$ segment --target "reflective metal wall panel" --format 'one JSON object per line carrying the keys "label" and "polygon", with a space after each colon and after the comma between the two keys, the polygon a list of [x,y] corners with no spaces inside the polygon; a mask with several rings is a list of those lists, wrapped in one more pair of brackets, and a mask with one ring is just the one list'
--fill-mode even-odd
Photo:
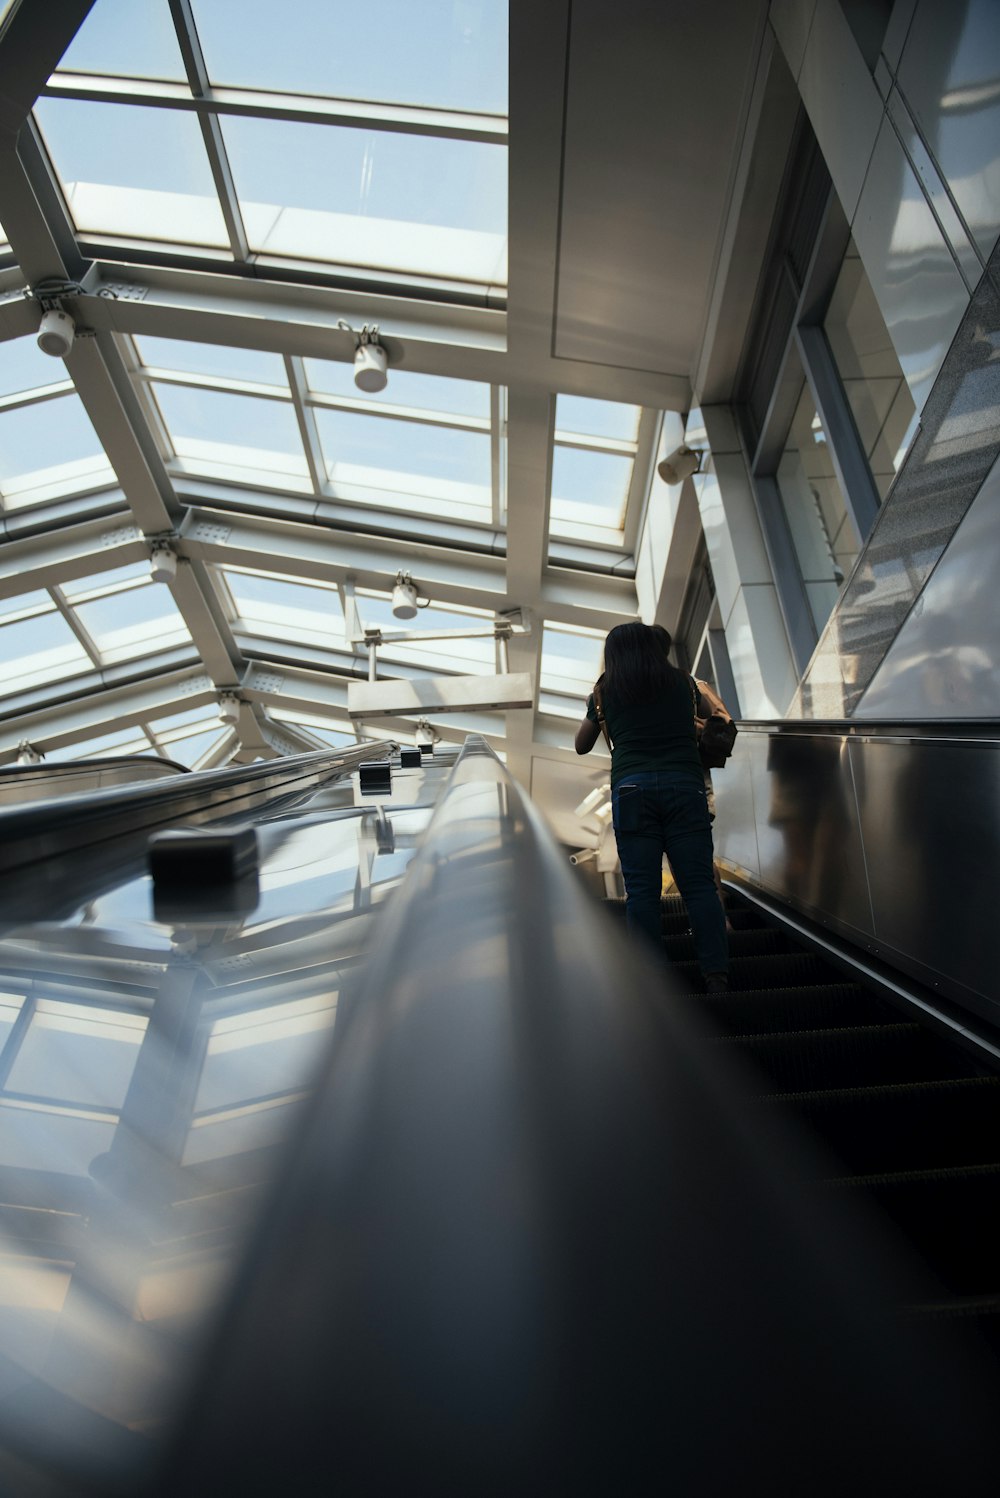
{"label": "reflective metal wall panel", "polygon": [[858,706],[854,717],[913,718],[1000,717],[1000,611],[997,606],[996,580],[1000,573],[1000,527],[996,524],[1000,496],[1000,464],[998,460],[953,537]]}
{"label": "reflective metal wall panel", "polygon": [[1000,951],[1000,928],[990,905],[1000,854],[1000,747],[994,742],[870,740],[857,740],[851,745],[856,767],[860,813],[878,940],[910,958],[996,1002]]}
{"label": "reflective metal wall panel", "polygon": [[1000,232],[1000,9],[994,0],[966,0],[962,5],[946,5],[934,0],[921,0],[913,17],[897,75],[913,113],[984,260],[988,258]]}
{"label": "reflective metal wall panel", "polygon": [[765,741],[761,735],[746,733],[738,737],[733,755],[724,770],[714,772],[713,779],[716,801],[716,820],[713,829],[716,854],[729,864],[743,870],[756,880],[760,875],[752,782],[752,762],[755,752]]}

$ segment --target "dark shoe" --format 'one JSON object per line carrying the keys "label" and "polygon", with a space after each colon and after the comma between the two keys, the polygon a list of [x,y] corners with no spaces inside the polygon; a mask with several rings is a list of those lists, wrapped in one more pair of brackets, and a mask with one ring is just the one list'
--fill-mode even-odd
{"label": "dark shoe", "polygon": [[727,973],[712,973],[705,976],[705,990],[706,994],[711,994],[724,993],[729,991],[729,981]]}

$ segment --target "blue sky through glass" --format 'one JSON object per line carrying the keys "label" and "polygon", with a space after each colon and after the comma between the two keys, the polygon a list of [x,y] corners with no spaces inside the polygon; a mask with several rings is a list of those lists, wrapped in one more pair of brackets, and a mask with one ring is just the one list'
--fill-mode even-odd
{"label": "blue sky through glass", "polygon": [[374,483],[379,473],[399,476],[391,487],[400,488],[400,476],[413,481],[416,492],[433,492],[441,482],[474,486],[481,491],[480,502],[490,503],[491,466],[489,435],[317,407],[316,418],[324,452],[333,479],[344,478],[359,483],[364,481],[359,473],[345,473],[345,468],[372,470],[368,481]]}
{"label": "blue sky through glass", "polygon": [[[38,404],[9,410],[0,414],[0,484],[6,486],[16,479],[62,465],[87,459],[104,459],[104,450],[77,394],[68,394]],[[63,369],[62,361],[51,360],[53,366]]]}
{"label": "blue sky through glass", "polygon": [[[506,148],[490,144],[289,121],[225,117],[222,126],[240,204],[279,206],[473,230],[501,235],[506,233]],[[328,257],[335,258],[336,250],[331,244]]]}
{"label": "blue sky through glass", "polygon": [[162,369],[270,384],[288,389],[282,356],[263,351],[199,343],[144,335],[134,340],[144,365]]}
{"label": "blue sky through glass", "polygon": [[630,457],[556,446],[553,455],[552,492],[554,509],[557,501],[562,500],[594,509],[593,523],[620,526],[633,462]]}
{"label": "blue sky through glass", "polygon": [[640,410],[637,406],[589,398],[561,394],[557,396],[555,431],[635,441]]}
{"label": "blue sky through glass", "polygon": [[246,450],[248,458],[255,452],[287,454],[290,468],[293,472],[305,471],[305,459],[295,415],[290,403],[236,394],[153,383],[160,409],[176,449],[183,456],[186,441],[192,439],[222,448]]}
{"label": "blue sky through glass", "polygon": [[60,68],[71,71],[173,81],[184,80],[186,75],[167,0],[148,0],[138,5],[132,0],[97,0],[60,63]]}
{"label": "blue sky through glass", "polygon": [[417,409],[435,413],[473,416],[488,419],[490,414],[490,392],[487,384],[393,369],[388,386],[382,391],[362,394],[354,384],[353,365],[334,361],[305,359],[308,386],[316,392]]}
{"label": "blue sky through glass", "polygon": [[507,0],[378,0],[301,0],[293,7],[272,5],[255,7],[251,16],[236,0],[193,0],[195,21],[213,83],[405,104],[505,114],[507,109],[508,33]]}
{"label": "blue sky through glass", "polygon": [[33,336],[9,340],[0,344],[0,395],[21,393],[69,379],[64,361],[41,352]]}

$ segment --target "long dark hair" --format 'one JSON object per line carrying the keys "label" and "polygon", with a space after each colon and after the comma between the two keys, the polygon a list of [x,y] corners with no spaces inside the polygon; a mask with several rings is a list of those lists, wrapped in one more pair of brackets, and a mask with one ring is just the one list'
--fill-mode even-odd
{"label": "long dark hair", "polygon": [[624,703],[636,703],[659,697],[682,674],[668,661],[663,642],[653,628],[637,621],[615,626],[607,636],[604,649],[605,668],[602,683],[604,692]]}

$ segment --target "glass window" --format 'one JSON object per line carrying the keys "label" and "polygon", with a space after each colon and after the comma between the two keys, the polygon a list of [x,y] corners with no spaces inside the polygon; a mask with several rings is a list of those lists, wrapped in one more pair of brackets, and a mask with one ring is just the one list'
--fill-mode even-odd
{"label": "glass window", "polygon": [[112,569],[82,578],[68,580],[60,585],[60,592],[68,599],[72,601],[78,600],[91,594],[104,593],[122,589],[142,580],[150,582],[148,563],[139,562]]}
{"label": "glass window", "polygon": [[153,388],[177,457],[186,460],[192,469],[213,472],[220,469],[306,478],[308,473],[299,430],[292,403],[232,393],[154,383]]}
{"label": "glass window", "polygon": [[412,496],[435,496],[466,506],[489,509],[491,505],[491,443],[487,434],[332,409],[316,408],[316,420],[330,480],[337,485],[356,485],[376,489],[401,491]]}
{"label": "glass window", "polygon": [[46,682],[63,679],[88,670],[92,665],[90,658],[62,616],[54,611],[21,621],[0,625],[0,695],[9,695]]}
{"label": "glass window", "polygon": [[6,992],[0,992],[0,1049],[6,1041],[19,1015],[24,1003],[24,995]]}
{"label": "glass window", "polygon": [[99,102],[45,98],[36,101],[35,113],[77,229],[83,234],[113,235],[148,240],[228,248],[229,242],[197,118],[182,111]]}
{"label": "glass window", "polygon": [[624,523],[625,506],[632,474],[633,458],[622,455],[556,445],[553,452],[551,523],[553,530],[581,524],[621,529]]}
{"label": "glass window", "polygon": [[170,81],[185,81],[186,75],[168,5],[162,0],[137,6],[133,0],[96,0],[60,64],[60,70]]}
{"label": "glass window", "polygon": [[7,1079],[9,1091],[83,1105],[119,1109],[123,1102],[148,1021],[142,1016],[49,1000],[39,1000]]}
{"label": "glass window", "polygon": [[233,569],[224,569],[223,573],[235,606],[239,623],[273,638],[310,641],[321,646],[342,645],[344,640],[344,620],[339,595],[335,589],[274,576]]}
{"label": "glass window", "polygon": [[843,582],[852,569],[862,543],[846,505],[834,468],[827,440],[808,387],[805,382],[775,475],[817,632],[821,631],[833,608]]}
{"label": "glass window", "polygon": [[632,442],[636,441],[640,411],[636,406],[595,399],[559,394],[556,400],[555,432],[623,440]]}
{"label": "glass window", "polygon": [[144,585],[76,605],[76,616],[97,647],[105,663],[132,658],[155,648],[164,648],[189,640],[191,636],[167,588],[149,581]]}
{"label": "glass window", "polygon": [[152,752],[152,745],[140,728],[130,727],[107,734],[45,751],[46,761],[61,762],[123,754]]}
{"label": "glass window", "polygon": [[250,246],[257,253],[476,281],[507,279],[503,262],[507,217],[506,148],[492,144],[298,122],[225,116],[221,123]]}
{"label": "glass window", "polygon": [[541,686],[549,691],[570,693],[585,699],[600,672],[605,632],[562,627],[545,624],[543,631],[540,679]]}
{"label": "glass window", "polygon": [[166,757],[190,768],[194,766],[222,741],[230,731],[216,723],[212,728],[177,739],[172,739],[162,744],[162,752]]}
{"label": "glass window", "polygon": [[0,1165],[24,1169],[86,1176],[91,1162],[110,1148],[117,1122],[115,1116],[67,1109],[57,1109],[6,1099],[0,1102]]}
{"label": "glass window", "polygon": [[[496,669],[496,646],[492,636],[468,639],[452,638],[407,642],[391,642],[379,647],[378,659],[472,674],[492,674]],[[431,631],[492,628],[493,616],[479,611],[461,611],[429,606],[421,609],[414,620],[400,621],[391,614],[391,597],[387,595],[363,594],[359,590],[358,601],[359,614],[364,625],[389,630]]]}
{"label": "glass window", "polygon": [[852,241],[837,281],[825,322],[825,331],[880,495],[883,499],[902,462],[917,425],[916,407],[870,284]]}
{"label": "glass window", "polygon": [[311,1081],[322,1052],[317,1045],[331,1028],[336,1014],[336,998],[326,995],[280,1004],[220,1019],[212,1027],[195,1104],[197,1114],[303,1088]]}
{"label": "glass window", "polygon": [[358,742],[353,728],[347,726],[335,727],[330,721],[319,716],[289,710],[280,712],[271,710],[276,722],[284,722],[293,726],[301,726],[326,743],[336,748],[353,746]]}
{"label": "glass window", "polygon": [[297,0],[294,27],[282,7],[256,7],[251,24],[235,17],[232,0],[195,0],[194,15],[213,83],[341,98],[360,98],[400,104],[421,104],[449,109],[505,114],[507,109],[507,0],[419,0],[367,0],[363,6],[344,0]]}
{"label": "glass window", "polygon": [[428,413],[467,416],[488,419],[490,415],[490,388],[486,384],[407,371],[393,368],[388,386],[380,392],[360,392],[354,384],[353,364],[307,359],[305,365],[309,388],[314,392],[420,410]]}
{"label": "glass window", "polygon": [[19,508],[101,479],[113,480],[114,474],[82,403],[76,394],[68,394],[37,404],[9,409],[0,414],[0,488],[6,509]]}
{"label": "glass window", "polygon": [[63,361],[41,352],[33,335],[8,340],[0,344],[0,396],[24,393],[67,381],[69,377]]}
{"label": "glass window", "polygon": [[143,365],[163,370],[189,373],[223,379],[234,379],[278,386],[288,390],[284,361],[280,355],[263,351],[142,335],[134,340]]}

